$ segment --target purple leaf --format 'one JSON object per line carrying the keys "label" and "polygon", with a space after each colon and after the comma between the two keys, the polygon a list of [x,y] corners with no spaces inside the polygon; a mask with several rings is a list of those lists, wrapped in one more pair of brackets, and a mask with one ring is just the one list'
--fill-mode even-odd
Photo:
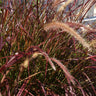
{"label": "purple leaf", "polygon": [[1,52],[2,48],[5,44],[5,42],[3,42],[3,39],[1,35],[0,40],[0,50]]}

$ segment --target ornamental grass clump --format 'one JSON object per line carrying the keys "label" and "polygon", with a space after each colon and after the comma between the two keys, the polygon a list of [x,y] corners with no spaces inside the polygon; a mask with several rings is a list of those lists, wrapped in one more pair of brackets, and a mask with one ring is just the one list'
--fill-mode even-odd
{"label": "ornamental grass clump", "polygon": [[86,18],[87,13],[90,9],[96,2],[95,0],[87,0],[87,2],[81,2],[78,4],[79,0],[5,0],[0,1],[0,96],[30,96],[68,96],[95,96],[96,94],[96,56],[96,31],[95,26],[96,26],[94,22],[87,24],[84,21],[85,16]]}

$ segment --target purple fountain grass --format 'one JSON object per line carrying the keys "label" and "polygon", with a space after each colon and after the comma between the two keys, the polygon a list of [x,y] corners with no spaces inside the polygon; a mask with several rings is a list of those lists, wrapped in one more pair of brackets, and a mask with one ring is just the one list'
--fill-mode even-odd
{"label": "purple fountain grass", "polygon": [[28,96],[26,95],[34,96],[48,96],[46,95],[55,96],[96,96],[96,88],[95,90],[96,84],[96,50],[95,46],[96,36],[96,24],[95,20],[90,23],[84,23],[85,14],[87,17],[87,12],[90,11],[91,7],[93,8],[96,2],[95,0],[89,1],[91,0],[1,0],[0,3],[0,95],[3,96]]}

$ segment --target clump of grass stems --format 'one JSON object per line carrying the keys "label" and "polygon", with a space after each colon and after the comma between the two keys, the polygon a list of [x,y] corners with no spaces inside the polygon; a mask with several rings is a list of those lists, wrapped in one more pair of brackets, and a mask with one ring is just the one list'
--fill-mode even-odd
{"label": "clump of grass stems", "polygon": [[[7,0],[3,1],[0,2],[0,96],[23,96],[21,95],[28,96],[65,96],[95,96],[96,94],[96,57],[96,43],[95,45],[96,37],[96,30],[91,25],[96,26],[93,24],[86,26],[82,21],[84,17],[88,11],[94,4],[96,0],[87,0],[87,2],[76,6],[78,0],[46,0],[48,1],[42,0]],[[67,12],[66,8],[70,8]]]}

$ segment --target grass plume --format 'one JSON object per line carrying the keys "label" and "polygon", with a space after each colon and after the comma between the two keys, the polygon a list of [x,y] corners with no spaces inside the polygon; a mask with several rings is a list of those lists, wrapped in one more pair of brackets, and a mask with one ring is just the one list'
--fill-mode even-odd
{"label": "grass plume", "polygon": [[44,25],[44,30],[48,31],[50,29],[59,29],[59,28],[63,30],[64,31],[68,32],[71,36],[75,37],[75,39],[77,39],[82,45],[90,50],[91,50],[90,45],[77,33],[74,29],[70,27],[66,24],[61,22],[55,21],[57,22],[52,22]]}

